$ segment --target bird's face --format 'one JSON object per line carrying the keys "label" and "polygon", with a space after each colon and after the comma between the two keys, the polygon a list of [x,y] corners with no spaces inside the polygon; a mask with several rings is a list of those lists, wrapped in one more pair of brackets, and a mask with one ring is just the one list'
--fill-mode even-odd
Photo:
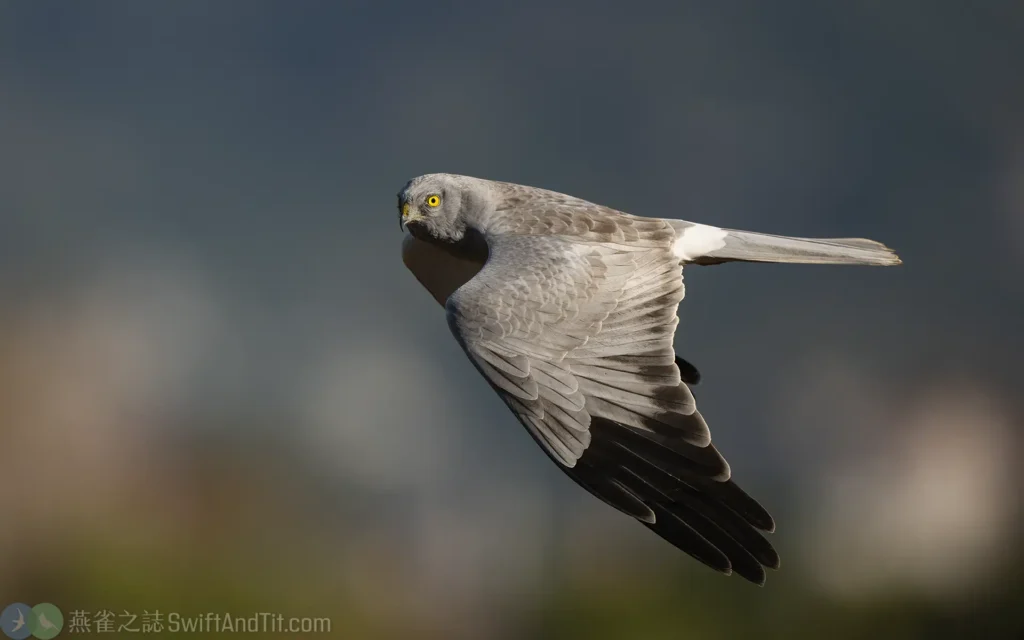
{"label": "bird's face", "polygon": [[468,198],[464,198],[465,187],[459,183],[455,176],[443,174],[431,174],[412,179],[398,194],[398,204],[400,219],[400,225],[404,224],[414,236],[423,240],[446,243],[455,243],[463,238],[466,228],[463,207]]}

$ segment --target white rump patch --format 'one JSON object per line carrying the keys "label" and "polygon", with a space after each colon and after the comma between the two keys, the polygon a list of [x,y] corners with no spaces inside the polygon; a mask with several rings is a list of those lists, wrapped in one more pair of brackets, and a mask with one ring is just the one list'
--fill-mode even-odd
{"label": "white rump patch", "polygon": [[672,248],[673,254],[683,261],[690,261],[708,254],[724,247],[726,243],[727,231],[717,227],[700,224],[694,224],[692,226],[685,228],[674,242]]}

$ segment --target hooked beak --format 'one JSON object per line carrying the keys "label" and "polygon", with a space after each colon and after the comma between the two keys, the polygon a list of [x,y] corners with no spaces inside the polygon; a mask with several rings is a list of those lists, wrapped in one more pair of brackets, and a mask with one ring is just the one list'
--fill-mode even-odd
{"label": "hooked beak", "polygon": [[409,223],[422,218],[416,212],[411,210],[410,204],[407,202],[401,205],[399,209],[400,217],[399,216],[400,229],[402,229],[404,224],[406,229]]}

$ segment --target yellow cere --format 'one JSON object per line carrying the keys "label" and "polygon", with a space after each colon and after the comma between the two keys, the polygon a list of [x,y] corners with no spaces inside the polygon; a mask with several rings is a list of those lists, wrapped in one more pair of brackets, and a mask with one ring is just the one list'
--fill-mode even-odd
{"label": "yellow cere", "polygon": [[403,217],[407,217],[410,205],[408,203],[404,203],[401,208],[401,214]]}
{"label": "yellow cere", "polygon": [[430,195],[426,201],[427,205],[431,207],[435,207],[439,206],[440,202],[440,197],[437,195]]}

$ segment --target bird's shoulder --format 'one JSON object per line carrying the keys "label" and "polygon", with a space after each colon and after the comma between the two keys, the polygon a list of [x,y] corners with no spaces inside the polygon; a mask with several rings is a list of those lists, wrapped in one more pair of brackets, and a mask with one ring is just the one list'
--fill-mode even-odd
{"label": "bird's shoulder", "polygon": [[581,242],[614,244],[632,248],[669,246],[675,240],[675,231],[669,222],[663,219],[638,216],[576,197],[550,190],[510,183],[496,183],[495,190],[494,216],[488,232],[494,235],[533,235],[562,236]]}

